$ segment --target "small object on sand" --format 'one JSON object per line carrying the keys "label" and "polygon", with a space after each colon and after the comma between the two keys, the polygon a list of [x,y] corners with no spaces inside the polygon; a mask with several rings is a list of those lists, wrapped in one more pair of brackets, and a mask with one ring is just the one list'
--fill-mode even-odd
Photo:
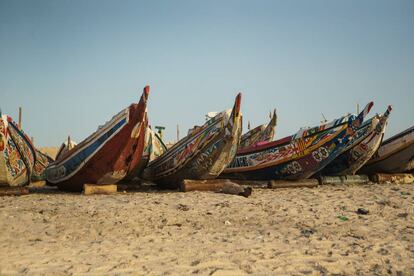
{"label": "small object on sand", "polygon": [[304,179],[300,180],[294,180],[296,181],[290,180],[292,181],[284,180],[275,180],[269,181],[268,186],[268,188],[274,189],[279,188],[305,188],[303,187],[311,188],[316,187],[320,184],[319,183],[317,179]]}
{"label": "small object on sand", "polygon": [[369,210],[362,208],[358,208],[357,212],[356,213],[361,215],[365,215],[369,214]]}
{"label": "small object on sand", "polygon": [[206,180],[195,180],[185,179],[181,184],[180,189],[182,192],[197,191],[211,191],[223,193],[228,194],[238,195],[246,197],[250,196],[252,192],[252,187],[244,187],[233,182],[229,180],[222,179]]}
{"label": "small object on sand", "polygon": [[102,194],[112,194],[117,193],[117,185],[106,185],[88,184],[84,184],[84,193],[85,195]]}
{"label": "small object on sand", "polygon": [[349,219],[345,216],[340,215],[340,216],[337,217],[342,221],[348,221]]}
{"label": "small object on sand", "polygon": [[28,195],[29,193],[29,189],[26,187],[0,187],[0,196],[15,196]]}
{"label": "small object on sand", "polygon": [[231,222],[226,220],[225,223],[225,225],[231,225]]}
{"label": "small object on sand", "polygon": [[233,183],[229,182],[225,182],[221,190],[217,191],[219,192],[227,194],[230,194],[243,196],[247,198],[248,197],[252,194],[252,188],[250,187],[244,187],[240,185]]}
{"label": "small object on sand", "polygon": [[370,176],[371,181],[378,183],[384,183],[403,184],[409,184],[414,183],[414,175],[412,174],[389,174],[379,173]]}
{"label": "small object on sand", "polygon": [[396,215],[398,216],[396,217],[403,218],[407,218],[408,217],[408,213],[400,213]]}
{"label": "small object on sand", "polygon": [[368,184],[369,180],[368,176],[364,175],[348,175],[344,176],[321,176],[319,180],[321,185],[326,185],[345,184]]}

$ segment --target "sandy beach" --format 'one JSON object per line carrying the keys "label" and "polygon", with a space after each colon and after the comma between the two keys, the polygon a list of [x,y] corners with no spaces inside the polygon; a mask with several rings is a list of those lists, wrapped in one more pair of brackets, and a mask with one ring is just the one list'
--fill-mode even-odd
{"label": "sandy beach", "polygon": [[[205,275],[322,275],[326,274],[347,275],[363,274],[367,275],[414,275],[414,185],[381,185],[373,184],[361,186],[321,186],[312,189],[306,188],[272,190],[264,189],[255,189],[251,198],[207,192],[193,192],[189,193],[149,191],[88,196],[63,193],[48,189],[24,197],[0,197],[0,274],[102,274],[181,275],[194,273]],[[358,207],[370,211],[365,215],[356,214]]]}

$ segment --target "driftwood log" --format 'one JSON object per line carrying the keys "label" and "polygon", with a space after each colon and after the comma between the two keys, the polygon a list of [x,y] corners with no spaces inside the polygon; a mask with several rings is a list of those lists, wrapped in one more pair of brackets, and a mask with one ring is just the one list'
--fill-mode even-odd
{"label": "driftwood log", "polygon": [[229,180],[222,179],[204,180],[198,180],[184,179],[180,186],[180,191],[184,192],[197,191],[210,191],[223,193],[228,194],[239,195],[247,197],[251,195],[252,191],[252,187],[244,187],[240,185]]}
{"label": "driftwood log", "polygon": [[319,183],[317,179],[302,179],[304,180],[291,181],[279,180],[275,180],[269,181],[268,187],[273,189],[282,188],[312,188],[316,187],[320,184]]}
{"label": "driftwood log", "polygon": [[84,193],[85,195],[102,194],[112,194],[117,193],[117,185],[107,185],[89,184],[84,184]]}
{"label": "driftwood log", "polygon": [[414,183],[414,175],[412,174],[384,174],[380,173],[382,174],[375,174],[370,176],[371,181],[378,183],[385,183],[404,184],[409,184]]}
{"label": "driftwood log", "polygon": [[260,188],[268,188],[272,189],[283,188],[296,188],[307,187],[309,188],[316,187],[320,184],[319,183],[317,179],[305,179],[301,180],[267,180],[263,181],[255,180],[230,180],[240,185],[253,186],[251,187]]}
{"label": "driftwood log", "polygon": [[323,185],[345,184],[367,184],[371,181],[370,180],[367,175],[348,175],[344,176],[323,176],[319,178],[320,184]]}
{"label": "driftwood log", "polygon": [[27,195],[30,193],[28,188],[26,187],[0,187],[0,196],[16,196]]}

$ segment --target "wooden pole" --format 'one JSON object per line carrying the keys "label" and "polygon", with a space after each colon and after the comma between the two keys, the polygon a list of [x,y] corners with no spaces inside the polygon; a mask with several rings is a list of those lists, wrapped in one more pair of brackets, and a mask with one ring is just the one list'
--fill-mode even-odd
{"label": "wooden pole", "polygon": [[246,197],[250,196],[252,192],[252,187],[244,187],[233,182],[229,180],[224,179],[202,180],[196,180],[186,179],[180,184],[180,189],[182,192],[199,191],[210,191],[223,193],[228,194],[238,195]]}
{"label": "wooden pole", "polygon": [[18,120],[19,127],[21,130],[22,126],[22,107],[19,107],[19,111]]}
{"label": "wooden pole", "polygon": [[368,176],[364,175],[347,175],[343,176],[323,176],[319,178],[320,184],[326,185],[345,184],[368,184],[369,180]]}
{"label": "wooden pole", "polygon": [[319,183],[317,179],[305,179],[296,181],[291,181],[275,180],[269,181],[269,188],[273,189],[282,188],[311,188],[316,187],[320,184]]}
{"label": "wooden pole", "polygon": [[177,123],[177,134],[176,132],[177,138],[177,142],[181,139],[179,138],[180,136],[179,130],[179,126]]}

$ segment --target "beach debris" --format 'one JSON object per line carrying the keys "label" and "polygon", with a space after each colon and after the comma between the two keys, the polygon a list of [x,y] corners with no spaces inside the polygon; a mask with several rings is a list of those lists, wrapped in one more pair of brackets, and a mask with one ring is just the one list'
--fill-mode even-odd
{"label": "beach debris", "polygon": [[317,179],[304,179],[300,180],[294,180],[290,181],[286,180],[275,180],[269,181],[268,186],[268,188],[274,189],[281,188],[311,188],[316,187],[320,184],[319,183]]}
{"label": "beach debris", "polygon": [[414,175],[412,174],[389,174],[379,173],[370,176],[371,181],[378,183],[383,183],[402,184],[409,184],[414,183]]}
{"label": "beach debris", "polygon": [[358,208],[356,212],[356,213],[361,215],[365,215],[369,214],[369,210],[362,208]]}
{"label": "beach debris", "polygon": [[338,218],[342,221],[348,221],[349,220],[348,217],[341,215],[337,216],[337,218]]}
{"label": "beach debris", "polygon": [[316,230],[311,228],[307,229],[301,229],[300,234],[301,232],[301,235],[308,238],[316,232]]}
{"label": "beach debris", "polygon": [[246,197],[250,196],[252,192],[252,187],[245,187],[235,183],[229,180],[222,179],[204,180],[194,180],[186,179],[180,184],[180,189],[182,192],[199,191],[210,191],[228,194],[238,195]]}
{"label": "beach debris", "polygon": [[106,185],[88,184],[84,184],[84,195],[103,194],[107,194],[105,195],[117,193],[117,185]]}
{"label": "beach debris", "polygon": [[321,185],[326,185],[345,184],[368,184],[370,181],[368,176],[364,175],[347,175],[345,176],[323,176],[319,178],[319,181]]}
{"label": "beach debris", "polygon": [[223,223],[226,225],[231,225],[231,222],[227,220]]}
{"label": "beach debris", "polygon": [[177,209],[183,211],[189,211],[190,210],[189,206],[188,206],[184,204],[178,204]]}
{"label": "beach debris", "polygon": [[398,216],[396,217],[403,218],[407,218],[408,217],[408,213],[400,213],[396,215]]}

